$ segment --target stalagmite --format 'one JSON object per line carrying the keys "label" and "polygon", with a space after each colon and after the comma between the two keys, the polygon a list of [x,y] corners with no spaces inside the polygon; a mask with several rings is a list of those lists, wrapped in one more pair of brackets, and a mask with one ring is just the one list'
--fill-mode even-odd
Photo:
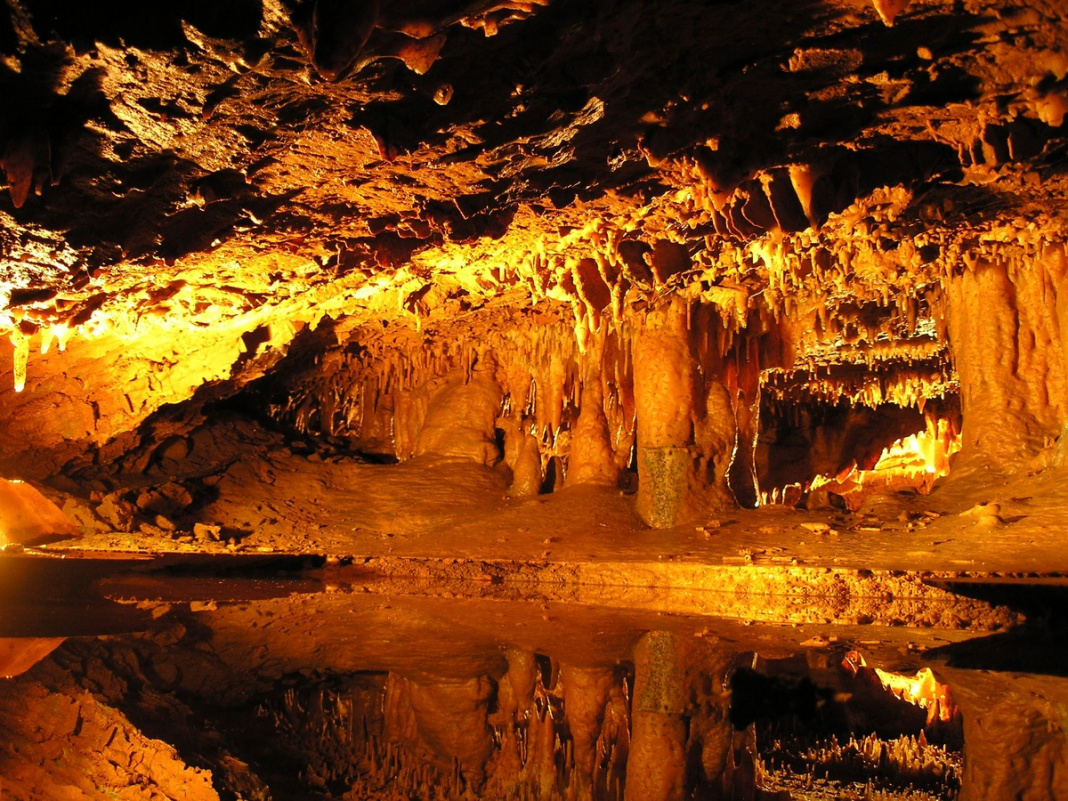
{"label": "stalagmite", "polygon": [[416,441],[414,452],[416,456],[430,453],[445,456],[471,459],[490,466],[499,461],[500,455],[495,442],[495,423],[500,407],[501,389],[494,376],[494,367],[480,361],[467,382],[455,377],[431,401]]}
{"label": "stalagmite", "polygon": [[520,442],[513,472],[513,480],[508,493],[513,497],[525,497],[535,495],[539,493],[544,480],[544,474],[538,440],[524,429],[517,433]]}
{"label": "stalagmite", "polygon": [[489,698],[493,689],[487,678],[481,677],[463,680],[410,681],[410,697],[420,738],[438,759],[442,769],[449,770],[454,760],[458,763],[467,786],[477,791],[485,781],[485,766],[493,747],[487,720]]}
{"label": "stalagmite", "polygon": [[587,484],[615,485],[619,473],[615,463],[608,423],[604,410],[603,382],[601,371],[604,358],[604,327],[592,337],[584,359],[579,416],[574,425],[571,441],[567,481],[568,485]]}
{"label": "stalagmite", "polygon": [[513,716],[533,705],[536,683],[536,674],[538,667],[534,653],[510,647],[505,653],[508,669],[499,686],[498,702],[501,710]]}
{"label": "stalagmite", "polygon": [[708,501],[711,506],[724,507],[730,505],[731,499],[728,483],[728,473],[738,445],[739,434],[729,392],[721,383],[713,379],[707,382],[708,386],[704,404],[703,415],[695,430],[696,443],[704,458],[705,468],[705,477],[708,487]]}

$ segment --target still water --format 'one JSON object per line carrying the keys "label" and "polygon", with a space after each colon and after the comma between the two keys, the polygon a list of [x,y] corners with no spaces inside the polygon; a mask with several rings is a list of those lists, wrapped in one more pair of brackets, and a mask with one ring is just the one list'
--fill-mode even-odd
{"label": "still water", "polygon": [[553,588],[458,587],[364,575],[357,566],[328,567],[314,560],[199,560],[162,562],[5,560],[0,566],[4,671],[18,676],[0,681],[0,792],[3,798],[447,799],[456,798],[619,799],[957,798],[963,781],[986,782],[980,769],[964,767],[965,745],[988,736],[966,720],[979,717],[986,699],[1060,692],[1061,679],[1038,667],[1021,677],[1018,664],[987,665],[992,654],[1023,654],[1031,635],[870,625],[779,625],[711,615],[677,614],[560,600]]}

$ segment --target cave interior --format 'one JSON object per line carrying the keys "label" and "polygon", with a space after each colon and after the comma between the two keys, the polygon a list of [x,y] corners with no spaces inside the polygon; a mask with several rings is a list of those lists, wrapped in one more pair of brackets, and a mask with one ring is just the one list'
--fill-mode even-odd
{"label": "cave interior", "polygon": [[1062,0],[390,0],[171,0],[163,4],[7,0],[0,14],[0,677],[0,795],[16,799],[966,799],[1068,799],[1067,543],[1068,497],[1068,12]]}

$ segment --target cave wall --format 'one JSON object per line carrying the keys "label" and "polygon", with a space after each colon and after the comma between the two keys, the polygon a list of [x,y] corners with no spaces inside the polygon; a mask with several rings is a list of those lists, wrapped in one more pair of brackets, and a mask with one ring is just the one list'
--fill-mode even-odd
{"label": "cave wall", "polygon": [[[0,82],[13,106],[0,132],[5,193],[0,193],[0,330],[12,347],[0,356],[0,467],[11,477],[43,478],[89,464],[102,466],[168,432],[159,415],[177,403],[197,410],[270,372],[280,385],[259,407],[288,425],[401,459],[431,452],[509,466],[516,495],[573,483],[636,482],[644,519],[664,526],[727,503],[756,503],[761,404],[795,404],[790,386],[835,403],[914,406],[960,394],[965,420],[965,453],[990,453],[1006,469],[1033,459],[1062,429],[1068,404],[1062,351],[1067,21],[1057,2],[812,3],[739,9],[687,2],[458,3],[449,15],[418,1],[398,9],[329,7],[339,26],[319,36],[313,2],[220,3],[218,16],[186,3],[158,15],[68,16],[37,0],[12,0],[0,38]],[[281,362],[290,347],[321,328],[334,337],[307,338],[298,370]]]}
{"label": "cave wall", "polygon": [[1012,467],[1030,459],[1062,434],[1068,418],[1068,375],[1066,371],[1064,334],[1068,323],[1068,292],[1065,288],[1066,257],[1063,243],[1043,243],[1025,250],[1015,248],[974,255],[948,276],[944,284],[948,341],[960,379],[964,437],[962,458],[990,458]]}

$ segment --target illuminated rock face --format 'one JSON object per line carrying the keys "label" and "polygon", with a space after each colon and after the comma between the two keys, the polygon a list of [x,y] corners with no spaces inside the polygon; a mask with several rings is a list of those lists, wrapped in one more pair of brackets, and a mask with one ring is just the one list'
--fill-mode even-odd
{"label": "illuminated rock face", "polygon": [[[1064,467],[1068,400],[1066,253],[1068,22],[1061,0],[897,0],[711,4],[694,0],[594,0],[347,2],[339,0],[224,0],[83,11],[47,0],[9,0],[0,22],[0,475],[63,491],[70,523],[34,497],[27,515],[48,514],[53,533],[122,532],[128,545],[175,531],[174,516],[186,516],[193,547],[233,544],[266,520],[288,532],[284,547],[305,547],[294,533],[319,524],[321,499],[351,514],[349,553],[360,527],[424,532],[432,521],[477,527],[479,516],[530,510],[546,492],[619,501],[615,522],[636,514],[645,528],[710,531],[761,500],[852,511],[876,492],[866,478],[912,434],[932,432],[918,479],[898,464],[876,489],[931,488],[926,467],[958,472],[1029,474]],[[471,785],[489,781],[488,708],[480,687],[415,682],[392,690],[415,743],[447,745]],[[648,796],[675,797],[682,722],[671,710],[638,710],[633,755],[649,772]],[[572,675],[576,764],[612,772],[590,757],[619,707],[617,684],[592,669]],[[404,481],[357,481],[338,464],[307,468],[320,445],[339,460],[399,461]],[[453,744],[432,721],[460,709],[474,721]],[[257,420],[255,429],[214,427],[219,410]],[[994,505],[973,530],[1012,532]],[[513,665],[518,706],[530,707],[530,684]],[[549,557],[556,529],[530,538]],[[397,487],[423,487],[400,512]],[[261,507],[289,491],[286,510]],[[670,558],[674,539],[649,539]],[[527,736],[553,737],[539,719]],[[709,776],[723,754],[709,746]],[[752,559],[742,541],[729,558]],[[285,431],[285,447],[262,430]]]}
{"label": "illuminated rock face", "polygon": [[[960,397],[967,453],[988,453],[1007,466],[1027,461],[1062,430],[1067,406],[1061,338],[1064,174],[1065,22],[1058,4],[911,4],[902,2],[736,13],[698,3],[458,3],[446,14],[424,7],[343,9],[324,2],[222,3],[216,14],[178,6],[159,16],[51,14],[47,2],[15,3],[2,30],[0,80],[12,101],[0,141],[9,193],[2,206],[0,324],[13,346],[1,355],[3,470],[42,479],[77,458],[111,462],[137,443],[161,406],[229,397],[273,370],[297,339],[303,363],[283,368],[274,395],[304,397],[280,414],[290,424],[404,458],[424,451],[509,464],[519,496],[546,486],[614,482],[636,469],[639,509],[651,526],[669,525],[735,499],[749,506],[758,498],[757,440],[768,427],[766,386],[787,404],[800,394],[849,404],[923,406]],[[474,363],[490,383],[470,382]],[[309,332],[329,328],[335,344]]]}
{"label": "illuminated rock face", "polygon": [[950,348],[961,380],[961,401],[965,422],[964,451],[1013,463],[1028,457],[1063,433],[1068,419],[1068,378],[1063,335],[1068,329],[1068,299],[1065,295],[1066,254],[1063,245],[1040,247],[1028,258],[982,260],[947,280],[946,289]]}
{"label": "illuminated rock face", "polygon": [[62,511],[32,486],[23,482],[0,479],[0,547],[13,543],[28,545],[79,536],[79,532],[72,522],[65,517]]}
{"label": "illuminated rock face", "polygon": [[[1066,689],[1064,679],[1047,677],[1039,683],[1027,676],[992,675],[979,682],[969,679],[961,690],[965,740],[968,745],[962,787],[961,798],[966,800],[995,797],[1030,799],[1060,798],[1068,789],[1068,774],[1065,770],[1065,750],[1068,745],[1068,733],[1062,720],[1050,714],[1051,709],[1063,706]],[[1017,735],[1006,739],[1002,733],[1008,729]]]}

